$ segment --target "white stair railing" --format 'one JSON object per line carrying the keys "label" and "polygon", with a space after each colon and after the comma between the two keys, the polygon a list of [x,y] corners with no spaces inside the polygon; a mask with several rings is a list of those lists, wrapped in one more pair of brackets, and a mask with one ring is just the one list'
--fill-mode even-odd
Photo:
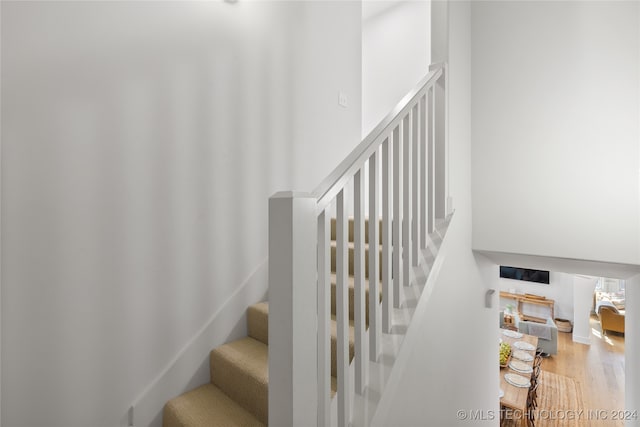
{"label": "white stair railing", "polygon": [[[337,403],[338,427],[348,426],[351,418],[350,396],[354,393],[363,394],[367,384],[366,366],[368,360],[376,361],[379,356],[382,333],[391,333],[392,309],[402,305],[402,287],[410,284],[412,267],[418,265],[421,250],[427,247],[427,235],[434,230],[435,218],[445,218],[447,186],[446,159],[446,64],[432,65],[429,73],[323,182],[313,193],[280,192],[269,199],[269,424],[276,426],[326,426],[331,424],[331,270],[330,218],[336,217],[336,261]],[[350,384],[349,365],[349,250],[353,251],[354,309],[354,384]],[[353,249],[349,247],[349,215],[353,215]],[[365,220],[368,215],[368,243],[365,245]],[[368,247],[368,271],[365,271],[365,254]],[[365,300],[367,281],[369,288],[369,299]],[[366,307],[367,303],[369,316],[367,330]]]}

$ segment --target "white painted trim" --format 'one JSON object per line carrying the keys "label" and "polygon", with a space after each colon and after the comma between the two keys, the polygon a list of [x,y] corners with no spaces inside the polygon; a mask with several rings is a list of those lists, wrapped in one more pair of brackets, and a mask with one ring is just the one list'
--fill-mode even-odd
{"label": "white painted trim", "polygon": [[[265,258],[249,276],[196,333],[158,375],[138,396],[134,401],[129,410],[129,425],[137,427],[150,427],[161,426],[161,417],[164,404],[169,400],[188,390],[209,382],[209,365],[207,355],[214,347],[246,335],[246,315],[247,301],[254,303],[266,299],[268,283],[268,258]],[[234,325],[232,330],[226,325]]]}
{"label": "white painted trim", "polygon": [[[269,375],[268,424],[274,426],[313,426],[317,424],[318,391],[317,386],[317,362],[318,358],[317,339],[317,229],[316,198],[306,193],[279,192],[269,198],[269,295],[270,305],[269,322],[279,327],[269,327]],[[338,211],[337,224],[341,223],[341,215],[346,225],[345,211],[340,205],[341,192],[338,201]],[[340,264],[338,264],[338,289],[340,285]],[[337,336],[340,342],[341,333],[339,327]],[[338,239],[338,254],[340,250],[340,239]],[[340,354],[340,343],[338,343],[338,357]],[[337,306],[341,301],[338,293]],[[340,236],[340,224],[337,231]],[[338,315],[338,326],[341,319]]]}
{"label": "white painted trim", "polygon": [[573,335],[573,341],[579,343],[589,345],[591,345],[591,342],[590,337],[588,337]]}
{"label": "white painted trim", "polygon": [[[2,331],[2,313],[1,309],[2,305],[2,234],[2,182],[1,178],[2,174],[2,150],[1,135],[0,138],[0,384],[2,384]],[[0,389],[0,427],[2,424],[2,405],[1,386]],[[1,76],[2,62],[0,57],[0,93],[2,93]],[[1,102],[0,103],[0,129],[2,129],[2,125]],[[2,8],[0,5],[0,28],[1,30],[2,14]]]}

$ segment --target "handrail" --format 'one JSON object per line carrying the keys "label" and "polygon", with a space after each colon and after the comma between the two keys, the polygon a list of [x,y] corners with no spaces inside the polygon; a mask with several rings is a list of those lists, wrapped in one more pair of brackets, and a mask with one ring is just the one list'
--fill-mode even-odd
{"label": "handrail", "polygon": [[[329,390],[333,366],[337,371],[337,427],[347,427],[354,414],[352,396],[364,394],[368,382],[367,361],[378,361],[382,350],[383,334],[393,330],[393,308],[400,308],[403,299],[401,288],[415,282],[411,269],[425,264],[424,251],[432,251],[429,235],[435,231],[436,220],[446,211],[447,177],[447,81],[447,64],[430,65],[429,72],[311,193],[280,192],[269,198],[269,298],[275,323],[283,326],[269,331],[269,424],[276,425],[333,425],[334,414]],[[335,354],[331,349],[331,320],[335,314],[336,322]],[[354,360],[350,363],[350,316],[354,329]],[[335,281],[335,306],[330,300]],[[350,282],[353,276],[353,294],[349,292]],[[369,247],[364,241],[368,230]],[[369,296],[364,291],[368,280]],[[351,227],[353,246],[349,243]],[[350,315],[351,300],[354,308]],[[384,379],[378,385],[384,387]]]}
{"label": "handrail", "polygon": [[422,91],[428,86],[435,83],[443,73],[443,63],[432,65],[432,70],[414,87],[368,135],[322,182],[312,193],[316,197],[318,202],[317,212],[320,213],[328,206],[345,184],[360,166],[376,149],[380,138],[385,135],[388,129],[393,127],[399,116],[402,116],[405,111],[413,102],[417,98],[422,95]]}

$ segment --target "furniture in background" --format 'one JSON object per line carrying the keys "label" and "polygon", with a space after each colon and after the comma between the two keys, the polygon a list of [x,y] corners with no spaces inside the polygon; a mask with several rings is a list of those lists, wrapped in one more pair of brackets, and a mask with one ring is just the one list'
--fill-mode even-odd
{"label": "furniture in background", "polygon": [[517,327],[519,332],[538,337],[538,348],[550,355],[555,355],[558,351],[558,330],[552,317],[547,318],[544,324],[536,322],[524,320],[517,315],[515,317],[515,324]]}
{"label": "furniture in background", "polygon": [[605,331],[612,331],[621,333],[625,333],[625,316],[623,312],[621,313],[615,306],[601,305],[598,310],[598,314],[600,318],[602,333],[605,334]]}
{"label": "furniture in background", "polygon": [[554,307],[555,303],[553,299],[549,299],[541,296],[530,294],[517,294],[501,291],[499,296],[502,298],[511,299],[517,302],[517,312],[522,316],[524,320],[538,321],[540,323],[546,323],[546,319],[541,318],[524,314],[523,309],[523,304],[530,304],[546,306],[550,309],[550,318],[554,319]]}
{"label": "furniture in background", "polygon": [[606,296],[601,296],[598,298],[594,293],[594,311],[599,315],[600,308],[605,306],[613,308],[616,311],[624,315],[625,304],[625,300],[613,300]]}
{"label": "furniture in background", "polygon": [[572,332],[572,325],[570,321],[566,319],[559,318],[555,318],[554,320],[559,332],[570,333]]}
{"label": "furniture in background", "polygon": [[[524,374],[514,370],[509,366],[500,370],[500,389],[505,393],[500,399],[500,406],[507,408],[511,414],[519,418],[515,420],[516,425],[524,425],[524,423],[517,423],[525,421],[529,400],[529,392],[530,388],[526,387],[525,388],[517,387],[507,382],[504,377],[506,373],[517,374],[523,376],[533,375],[531,374]],[[519,350],[513,345],[519,341],[531,344],[534,348],[539,346],[539,341],[537,337],[524,334],[521,338],[513,338],[501,333],[502,342],[506,342],[512,346],[512,351]],[[532,360],[524,363],[533,368],[535,357],[535,351],[525,351],[532,356]]]}
{"label": "furniture in background", "polygon": [[517,327],[515,325],[515,315],[511,314],[505,314],[504,311],[500,311],[499,314],[499,324],[501,329],[506,329],[510,330],[517,331]]}
{"label": "furniture in background", "polygon": [[625,310],[625,291],[613,292],[594,291],[594,308],[597,314],[598,309],[601,304],[607,305],[611,305],[615,306],[619,310]]}

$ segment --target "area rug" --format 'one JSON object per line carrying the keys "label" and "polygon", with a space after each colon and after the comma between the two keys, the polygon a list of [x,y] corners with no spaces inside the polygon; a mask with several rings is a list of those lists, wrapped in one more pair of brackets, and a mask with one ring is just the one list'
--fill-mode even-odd
{"label": "area rug", "polygon": [[564,376],[545,371],[541,371],[539,380],[538,407],[535,413],[536,426],[545,427],[552,427],[587,426],[591,425],[584,408],[580,386],[574,379]]}
{"label": "area rug", "polygon": [[[539,380],[538,393],[538,408],[534,411],[535,427],[584,427],[591,426],[591,422],[584,408],[580,386],[574,379],[564,376],[545,371],[541,371]],[[512,420],[504,420],[500,425],[509,427],[517,425]]]}

